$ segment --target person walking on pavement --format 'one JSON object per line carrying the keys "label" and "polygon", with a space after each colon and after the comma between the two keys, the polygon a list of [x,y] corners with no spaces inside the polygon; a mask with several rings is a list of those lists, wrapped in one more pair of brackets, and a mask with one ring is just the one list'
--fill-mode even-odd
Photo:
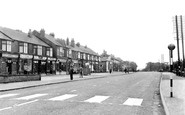
{"label": "person walking on pavement", "polygon": [[109,69],[110,75],[112,73],[112,69]]}
{"label": "person walking on pavement", "polygon": [[83,78],[83,68],[81,66],[79,70],[81,71],[79,71],[80,75],[79,79],[80,78]]}
{"label": "person walking on pavement", "polygon": [[70,79],[73,80],[73,66],[70,66],[70,70],[69,71],[70,75]]}

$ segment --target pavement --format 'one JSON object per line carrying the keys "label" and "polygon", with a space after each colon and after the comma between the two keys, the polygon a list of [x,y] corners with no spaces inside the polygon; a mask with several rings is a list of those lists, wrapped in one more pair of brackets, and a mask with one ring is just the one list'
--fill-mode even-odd
{"label": "pavement", "polygon": [[[185,77],[180,77],[175,75],[175,74],[167,72],[163,73],[162,76],[160,86],[160,92],[162,101],[165,111],[166,115],[185,115]],[[170,97],[171,88],[170,85],[170,76],[173,80],[173,88],[172,86],[173,97]]]}
{"label": "pavement", "polygon": [[20,82],[8,83],[4,83],[0,84],[0,92],[15,90],[20,89],[35,87],[47,85],[49,85],[63,83],[76,81],[81,80],[94,79],[102,77],[110,76],[111,75],[116,75],[125,74],[122,72],[114,72],[110,74],[111,73],[91,73],[91,75],[90,75],[85,76],[84,74],[83,78],[79,78],[79,74],[73,74],[73,80],[70,80],[70,75],[66,75],[66,73],[64,72],[60,73],[62,74],[57,73],[56,75],[46,75],[42,74],[41,76],[41,80],[39,81],[32,81]]}

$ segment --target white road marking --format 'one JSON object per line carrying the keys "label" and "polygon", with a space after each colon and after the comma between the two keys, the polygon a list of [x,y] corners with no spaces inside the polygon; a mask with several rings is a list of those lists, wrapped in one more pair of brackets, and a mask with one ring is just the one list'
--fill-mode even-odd
{"label": "white road marking", "polygon": [[3,94],[5,95],[0,95],[0,100],[2,98],[15,96],[19,94]]}
{"label": "white road marking", "polygon": [[95,96],[89,99],[84,101],[84,102],[95,103],[100,103],[110,97],[108,96]]}
{"label": "white road marking", "polygon": [[124,105],[137,106],[141,106],[141,104],[143,100],[144,99],[134,98],[129,98],[122,104]]}
{"label": "white road marking", "polygon": [[15,99],[22,100],[27,100],[39,97],[44,96],[49,94],[35,94],[33,95],[26,96],[24,97],[17,98]]}
{"label": "white road marking", "polygon": [[35,100],[23,103],[16,105],[14,106],[20,106],[32,103],[38,101],[38,99]]}
{"label": "white road marking", "polygon": [[72,94],[64,94],[66,95],[58,96],[47,100],[57,101],[61,101],[74,97],[78,95]]}
{"label": "white road marking", "polygon": [[7,110],[7,109],[11,109],[13,107],[8,107],[0,109],[0,111]]}

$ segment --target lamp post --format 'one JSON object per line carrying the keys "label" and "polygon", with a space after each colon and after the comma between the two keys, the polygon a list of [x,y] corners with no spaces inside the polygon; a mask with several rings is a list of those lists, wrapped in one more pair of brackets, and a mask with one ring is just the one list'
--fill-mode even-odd
{"label": "lamp post", "polygon": [[173,50],[175,49],[175,45],[174,44],[170,44],[168,45],[169,53],[169,57],[170,61],[169,59],[170,63],[170,72],[174,71],[173,70]]}

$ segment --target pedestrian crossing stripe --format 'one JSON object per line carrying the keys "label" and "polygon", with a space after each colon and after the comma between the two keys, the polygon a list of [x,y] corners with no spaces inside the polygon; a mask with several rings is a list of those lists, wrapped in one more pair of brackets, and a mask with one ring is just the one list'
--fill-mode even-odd
{"label": "pedestrian crossing stripe", "polygon": [[[110,97],[111,96],[105,96],[97,95],[95,96],[90,98],[84,101],[79,101],[81,102],[96,103],[101,103]],[[129,98],[122,104],[120,105],[136,106],[141,106],[141,105],[143,101],[143,99],[139,98]],[[55,101],[62,101],[78,96],[77,94],[63,94],[65,95],[62,95],[52,98],[46,100]],[[47,94],[34,94],[32,95],[25,96],[23,97],[15,98],[13,99],[22,100],[28,100],[44,96],[49,95]],[[4,95],[0,95],[0,99],[2,98],[11,97],[19,95],[20,94],[2,94]]]}
{"label": "pedestrian crossing stripe", "polygon": [[39,97],[44,96],[49,94],[33,94],[35,95],[23,96],[25,97],[15,98],[18,100],[27,100]]}
{"label": "pedestrian crossing stripe", "polygon": [[89,99],[84,101],[84,102],[95,103],[100,103],[110,97],[108,96],[95,96]]}
{"label": "pedestrian crossing stripe", "polygon": [[64,95],[58,96],[50,99],[48,100],[55,101],[61,101],[74,97],[78,95],[74,94],[66,94]]}
{"label": "pedestrian crossing stripe", "polygon": [[123,104],[123,105],[136,106],[141,106],[143,99],[135,98],[128,98]]}
{"label": "pedestrian crossing stripe", "polygon": [[0,95],[0,100],[2,98],[15,96],[19,94],[3,94],[5,95]]}

